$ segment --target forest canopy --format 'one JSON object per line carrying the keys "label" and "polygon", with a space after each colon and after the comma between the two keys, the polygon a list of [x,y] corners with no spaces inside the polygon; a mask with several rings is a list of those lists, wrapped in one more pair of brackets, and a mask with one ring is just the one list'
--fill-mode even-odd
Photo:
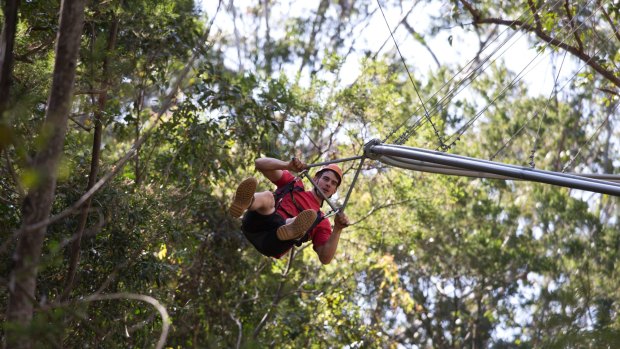
{"label": "forest canopy", "polygon": [[620,160],[620,2],[614,0],[542,1],[463,0],[365,1],[193,1],[189,0],[3,1],[0,53],[0,311],[2,344],[7,348],[137,348],[324,347],[367,348],[615,348],[620,342],[620,274],[620,201],[615,196],[532,182],[442,175],[404,169],[367,159],[353,184],[359,161],[343,161],[344,179],[335,200],[342,203],[351,187],[346,213],[352,224],[343,232],[334,261],[323,266],[307,243],[278,259],[263,256],[244,238],[239,220],[227,214],[237,184],[245,177],[257,176],[260,190],[275,189],[253,166],[258,157],[299,158],[310,164],[363,155],[366,143],[375,140],[555,172],[619,175]]}

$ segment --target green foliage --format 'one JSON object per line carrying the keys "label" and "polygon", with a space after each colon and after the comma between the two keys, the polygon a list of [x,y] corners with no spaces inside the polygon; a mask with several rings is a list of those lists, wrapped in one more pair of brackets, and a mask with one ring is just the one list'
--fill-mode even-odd
{"label": "green foliage", "polygon": [[[37,283],[38,311],[29,327],[6,323],[4,330],[13,328],[34,339],[37,347],[152,347],[163,326],[158,312],[146,303],[126,300],[84,302],[90,294],[123,292],[145,294],[157,299],[168,311],[172,322],[166,346],[174,348],[334,347],[503,348],[615,347],[620,332],[616,311],[620,300],[617,260],[620,255],[620,233],[617,198],[527,182],[451,177],[401,170],[368,159],[345,211],[353,223],[342,235],[335,261],[323,267],[308,245],[278,260],[263,257],[244,239],[238,223],[225,214],[238,180],[256,174],[252,161],[261,155],[287,159],[296,155],[310,163],[362,154],[364,143],[374,137],[392,141],[405,134],[409,145],[435,149],[474,119],[450,152],[548,170],[613,172],[618,160],[616,96],[607,92],[618,86],[595,69],[583,69],[574,80],[543,96],[531,96],[528,85],[498,59],[478,68],[447,65],[424,72],[406,56],[417,93],[396,51],[360,52],[355,37],[376,13],[374,2],[323,2],[302,13],[284,13],[278,2],[241,8],[232,3],[218,13],[252,29],[250,34],[220,32],[202,19],[191,1],[131,1],[89,3],[80,56],[73,109],[52,215],[62,212],[84,194],[91,164],[95,111],[102,116],[103,135],[100,176],[112,170],[117,162],[154,121],[162,101],[192,52],[200,54],[174,103],[127,166],[94,195],[83,238],[75,286],[67,299],[63,299],[72,236],[79,228],[79,214],[70,215],[48,227]],[[50,86],[59,3],[22,2],[10,108],[1,123],[0,222],[3,248],[0,275],[6,281],[11,265],[12,235],[21,224],[21,200],[39,176],[28,167],[46,134],[41,128]],[[462,1],[452,1],[453,7],[431,20],[429,27],[403,39],[432,47],[434,40],[448,40],[455,51],[461,43],[456,27],[469,30],[485,45],[498,31],[475,21]],[[577,35],[568,36],[564,43],[598,49],[596,63],[611,70],[618,65],[618,41],[599,39],[611,35],[609,23],[583,2],[571,3],[571,14],[585,23]],[[475,4],[480,16],[515,18],[529,7],[526,2],[482,1]],[[538,1],[541,30],[550,34],[570,26],[562,6],[552,9]],[[346,174],[338,199],[345,197],[358,163],[343,163]],[[561,58],[563,51],[531,36],[532,46]],[[353,52],[359,53],[359,75],[346,77]],[[617,27],[618,6],[604,5]],[[110,49],[110,35],[115,23],[119,24],[114,49]],[[108,91],[105,106],[98,105],[99,88]],[[0,289],[0,302],[7,305],[7,287]],[[260,190],[273,189],[266,179],[260,177]],[[388,2],[385,7],[400,12],[400,2]],[[467,87],[466,97],[451,94]],[[208,39],[200,38],[204,29],[211,30]]]}

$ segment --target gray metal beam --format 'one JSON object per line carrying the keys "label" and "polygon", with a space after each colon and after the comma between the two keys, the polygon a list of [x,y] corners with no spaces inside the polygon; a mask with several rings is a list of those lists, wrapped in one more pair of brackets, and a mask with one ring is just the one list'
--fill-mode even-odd
{"label": "gray metal beam", "polygon": [[488,172],[474,171],[447,166],[416,160],[401,157],[387,156],[380,156],[374,159],[386,164],[392,166],[423,172],[448,175],[478,178],[498,179],[505,180],[517,180],[514,178],[493,174]]}
{"label": "gray metal beam", "polygon": [[[583,177],[570,174],[534,169],[527,167],[511,165],[495,162],[417,148],[384,144],[375,141],[367,144],[365,148],[365,155],[370,158],[379,160],[383,157],[391,157],[393,166],[399,163],[410,163],[407,159],[415,160],[440,165],[452,170],[461,170],[474,171],[506,177],[510,179],[524,180],[544,183],[616,196],[620,196],[620,184],[609,181]],[[435,165],[434,169],[441,168]]]}
{"label": "gray metal beam", "polygon": [[[521,179],[497,175],[486,172],[466,170],[453,167],[406,158],[390,156],[379,156],[376,160],[389,165],[417,171],[441,174],[479,178],[499,179],[508,180],[519,180]],[[611,174],[594,174],[572,173],[566,173],[568,174],[586,178],[589,178],[620,183],[620,176]]]}

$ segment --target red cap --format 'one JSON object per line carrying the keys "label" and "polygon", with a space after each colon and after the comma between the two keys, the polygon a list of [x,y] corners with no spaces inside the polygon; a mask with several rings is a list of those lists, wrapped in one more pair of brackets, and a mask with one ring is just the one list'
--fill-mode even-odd
{"label": "red cap", "polygon": [[320,169],[317,173],[317,175],[318,175],[324,171],[329,170],[333,171],[338,177],[339,181],[339,186],[342,181],[343,175],[343,173],[340,167],[335,164],[328,164]]}

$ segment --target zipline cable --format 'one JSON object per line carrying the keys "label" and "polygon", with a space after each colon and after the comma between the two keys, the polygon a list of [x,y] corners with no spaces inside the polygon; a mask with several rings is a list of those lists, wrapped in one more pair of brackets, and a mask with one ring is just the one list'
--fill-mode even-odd
{"label": "zipline cable", "polygon": [[[453,147],[460,138],[479,118],[490,106],[492,104],[507,91],[508,88],[514,85],[525,76],[520,76],[533,62],[540,54],[542,50],[540,50],[536,55],[517,75],[511,82],[502,89],[498,95],[470,120],[458,130],[448,137],[446,139],[451,139],[456,138],[448,145],[448,149],[449,148]],[[585,22],[584,20],[578,27],[574,27],[571,31],[564,36],[559,45],[562,45],[566,40],[566,38],[574,34]],[[594,10],[587,19],[593,17],[596,12],[601,9],[600,5],[595,12]],[[546,43],[543,48],[545,48],[550,45],[550,43]],[[589,61],[594,57],[593,55]]]}
{"label": "zipline cable", "polygon": [[[456,87],[450,90],[437,102],[431,107],[431,111],[437,111],[442,104],[448,97],[450,95],[455,95],[454,91],[461,87],[465,81],[469,81],[466,86],[470,84],[472,79],[477,71],[502,47],[518,32],[513,32],[497,47],[484,59],[465,76],[457,82]],[[422,125],[424,117],[421,117],[411,126],[402,133],[395,141],[396,144],[404,144],[415,131],[418,128]],[[472,65],[476,58],[472,59],[457,71],[454,75],[429,97],[429,100],[438,95],[440,91],[456,78],[460,74],[464,71],[466,67]],[[386,141],[409,121],[406,120],[391,131],[389,135],[383,140]],[[504,31],[495,37],[490,43],[494,42],[508,30],[508,26]],[[413,113],[415,115],[420,110],[419,106]],[[487,46],[480,52],[484,52],[489,46]],[[395,46],[398,48],[398,44],[394,39]],[[401,55],[401,60],[404,60]],[[525,13],[525,10],[519,17],[524,13]],[[485,67],[482,71],[486,69]]]}
{"label": "zipline cable", "polygon": [[[557,88],[557,84],[567,53],[566,51],[561,63],[560,68],[554,80],[554,86],[549,96],[545,105],[545,109],[542,115],[539,119],[539,123],[533,147],[530,153],[530,167],[534,168],[535,166],[534,160],[535,152],[537,148],[539,140],[542,123],[546,115],[546,113],[552,97],[558,92]],[[532,120],[540,114],[536,112],[514,133],[510,136],[508,140],[504,142],[500,148],[489,158],[492,162],[512,141],[525,127]]]}
{"label": "zipline cable", "polygon": [[[613,113],[617,110],[620,105],[620,101],[619,103],[616,103],[616,105],[611,112],[607,115],[606,119],[602,122],[594,133],[593,133],[585,144],[586,145],[590,144],[594,137],[595,136],[599,133],[602,128],[609,120],[609,119]],[[583,144],[579,149],[577,153],[566,163],[562,170],[563,173],[567,170],[569,166],[572,166],[573,162],[579,157],[584,146]]]}
{"label": "zipline cable", "polygon": [[[427,170],[453,174],[491,178],[510,179],[526,179],[546,183],[599,192],[607,194],[620,195],[620,186],[612,182],[581,176],[569,175],[546,171],[529,169],[536,172],[523,172],[525,168],[472,158],[461,157],[456,155],[446,154],[444,158],[437,159],[428,149],[413,149],[417,157],[433,159],[434,165],[425,164],[424,161],[407,159],[391,154],[392,156],[385,155],[394,150],[395,145],[387,150],[383,149],[384,155],[382,161],[402,167],[418,166]],[[422,118],[415,123],[416,128],[427,120],[431,124],[440,143],[440,148],[445,151],[454,145],[456,141],[447,146],[431,119],[430,114],[422,99],[391,30],[381,4],[377,1],[382,14],[410,80],[425,112],[426,120]],[[345,203],[341,208],[337,208],[325,196],[305,170],[302,174],[306,176],[335,213],[343,210],[347,203],[353,187],[362,168],[365,158],[369,153],[365,146],[365,155],[313,164],[308,168],[327,164],[360,159],[360,164],[346,197]],[[498,98],[504,94],[507,89],[522,79],[526,70],[538,57],[540,52],[526,65],[508,85],[503,88],[499,95],[472,119],[448,138],[450,139],[458,133],[457,140],[479,117]],[[566,57],[566,52],[560,70],[555,78],[554,87],[545,106],[545,114],[557,85],[562,66]],[[544,114],[539,123],[535,143],[530,156],[532,164],[539,137]],[[575,33],[583,25],[583,21],[578,27],[571,25],[572,30],[561,41],[560,45],[565,42],[567,36]],[[477,68],[479,68],[495,54],[500,48],[496,48]],[[456,95],[452,89],[440,102],[444,101],[451,94]],[[382,149],[380,143],[370,148],[375,150]],[[515,31],[500,47],[504,46],[516,33]],[[388,138],[404,125],[404,123],[391,132]],[[609,116],[598,128],[596,134],[608,120]],[[405,138],[401,135],[398,140],[406,141],[410,134]],[[466,77],[471,80],[476,69]],[[587,18],[592,17],[602,7],[600,7]],[[406,149],[405,154],[410,155],[411,149]],[[407,134],[411,130],[410,126],[403,134]],[[532,14],[534,15],[541,9],[539,8]],[[396,149],[396,152],[402,152],[402,149]],[[448,165],[457,163],[456,167]],[[528,122],[537,115],[536,113]],[[439,101],[435,106],[440,105]],[[472,171],[479,170],[477,173]],[[551,44],[547,43],[545,47]],[[522,130],[524,125],[518,132]],[[415,161],[419,163],[411,163]]]}
{"label": "zipline cable", "polygon": [[[471,83],[476,74],[481,75],[490,65],[480,70],[481,67],[486,63],[518,33],[518,31],[513,31],[505,40],[494,48],[492,52],[488,55],[461,80],[457,82],[456,86],[447,92],[430,110],[436,111],[440,108],[446,106],[448,99],[455,96]],[[404,144],[417,129],[421,126],[424,121],[424,117],[421,117],[398,137],[395,142],[397,144]],[[475,57],[465,65],[436,91],[429,99],[435,96],[446,86],[456,78],[467,66],[472,65],[475,60]],[[389,135],[384,140],[385,143],[392,135],[406,124],[408,120],[406,120],[391,131]],[[494,42],[506,32],[510,29],[511,25],[508,25],[501,33],[488,43],[491,44]],[[523,11],[516,19],[511,22],[515,25],[527,11]],[[531,13],[524,21],[530,20],[535,15]],[[394,43],[398,49],[398,44],[392,36]],[[417,108],[414,112],[414,115],[421,109]],[[490,47],[487,45],[481,52]],[[556,0],[556,5],[562,0]],[[513,42],[508,48],[512,47],[515,43]],[[468,83],[463,87],[465,80]],[[401,60],[405,61],[401,54]],[[521,33],[520,37],[526,34]],[[500,58],[493,59],[493,62]],[[507,50],[499,56],[501,57]]]}
{"label": "zipline cable", "polygon": [[431,119],[429,113],[414,81],[402,54],[398,45],[394,37],[382,7],[379,0],[376,1],[378,5],[391,37],[394,42],[399,55],[404,66],[407,74],[417,96],[424,110],[426,119],[430,123],[439,142],[440,148],[445,146],[442,138],[437,129],[437,128]]}
{"label": "zipline cable", "polygon": [[557,86],[559,78],[566,58],[568,53],[569,52],[565,51],[564,56],[554,80],[553,90],[550,93],[542,115],[540,118],[534,144],[531,150],[530,157],[529,156],[530,162],[530,167],[535,168],[535,154],[537,150],[539,144],[540,138],[540,132],[542,125],[543,121],[547,115],[547,111],[553,97],[553,96],[557,96]]}
{"label": "zipline cable", "polygon": [[[423,172],[474,178],[513,180],[522,180],[520,179],[496,174],[483,171],[475,171],[452,166],[443,165],[425,161],[400,157],[383,155],[375,159],[387,165]],[[568,174],[581,177],[613,182],[620,184],[620,175],[600,174],[574,173],[566,173]]]}

